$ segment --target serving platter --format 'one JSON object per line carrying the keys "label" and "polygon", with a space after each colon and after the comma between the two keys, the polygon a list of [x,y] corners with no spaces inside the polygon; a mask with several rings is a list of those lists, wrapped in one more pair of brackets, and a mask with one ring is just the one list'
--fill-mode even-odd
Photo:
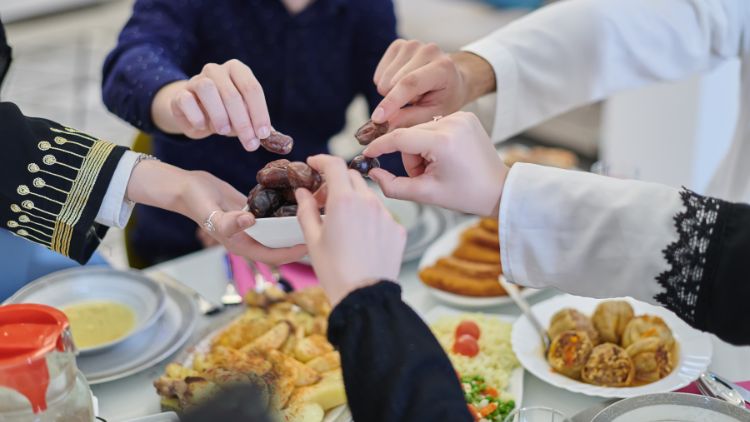
{"label": "serving platter", "polygon": [[745,422],[750,420],[750,411],[720,400],[700,395],[684,393],[664,393],[639,396],[619,401],[611,405],[593,417],[592,422],[664,422],[669,421],[692,422]]}
{"label": "serving platter", "polygon": [[[553,371],[546,360],[541,342],[538,335],[526,316],[521,316],[514,324],[511,337],[513,349],[524,368],[543,381],[560,388],[573,392],[594,396],[612,398],[628,398],[648,394],[669,392],[682,388],[696,379],[710,365],[713,349],[709,336],[694,329],[667,309],[655,306],[629,298],[622,298],[631,304],[636,315],[649,314],[661,317],[671,329],[674,337],[679,345],[679,361],[672,372],[663,379],[649,384],[632,387],[606,387],[589,384],[569,378]],[[568,295],[560,295],[536,304],[532,308],[533,313],[544,327],[548,327],[552,316],[558,311],[564,308],[573,308],[590,316],[602,300]]]}
{"label": "serving platter", "polygon": [[[516,408],[522,408],[524,387],[524,370],[521,365],[512,371],[509,377],[508,386],[505,391],[512,396],[515,402]],[[433,323],[445,316],[459,316],[468,312],[441,306],[436,306],[422,316],[427,324]],[[518,320],[516,316],[504,314],[486,313],[482,313],[483,315],[494,318],[507,323],[514,324]]]}
{"label": "serving platter", "polygon": [[[418,266],[420,270],[433,264],[442,257],[450,255],[458,245],[460,240],[461,235],[464,231],[478,222],[479,218],[471,218],[451,228],[436,240],[432,244],[424,253],[420,261]],[[443,291],[424,284],[422,282],[423,287],[436,299],[442,303],[457,307],[471,309],[478,309],[499,306],[513,303],[509,296],[482,297],[475,297],[459,295]],[[521,295],[527,300],[543,290],[526,288],[521,291]]]}
{"label": "serving platter", "polygon": [[60,309],[79,303],[99,301],[110,301],[124,305],[133,312],[135,319],[134,327],[130,332],[119,338],[97,346],[77,349],[82,354],[99,353],[138,335],[153,326],[164,313],[167,299],[164,287],[136,271],[124,271],[103,267],[77,267],[46,275],[26,285],[4,302],[7,303],[36,303],[48,305]]}

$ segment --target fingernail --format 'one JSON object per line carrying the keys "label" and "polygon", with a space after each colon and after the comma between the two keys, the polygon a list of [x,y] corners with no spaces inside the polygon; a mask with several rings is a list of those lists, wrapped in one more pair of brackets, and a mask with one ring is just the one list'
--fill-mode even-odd
{"label": "fingernail", "polygon": [[217,132],[218,133],[222,135],[226,135],[230,133],[231,129],[229,126],[224,126],[220,128],[219,128]]}
{"label": "fingernail", "polygon": [[374,111],[371,116],[371,120],[375,121],[376,122],[381,123],[384,118],[385,114],[385,110],[381,107],[377,107]]}
{"label": "fingernail", "polygon": [[247,149],[253,151],[257,150],[259,148],[260,144],[260,142],[258,138],[253,138],[249,140],[247,144]]}
{"label": "fingernail", "polygon": [[252,225],[253,224],[253,220],[250,216],[244,215],[239,217],[239,223],[241,227],[248,227]]}
{"label": "fingernail", "polygon": [[267,126],[261,126],[258,130],[258,134],[261,139],[265,139],[269,137],[271,133],[269,127]]}

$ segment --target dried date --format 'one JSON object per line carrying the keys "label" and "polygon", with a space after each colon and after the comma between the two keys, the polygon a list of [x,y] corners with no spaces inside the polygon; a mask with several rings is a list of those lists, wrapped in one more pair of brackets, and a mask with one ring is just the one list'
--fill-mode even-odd
{"label": "dried date", "polygon": [[295,194],[294,189],[288,188],[290,189],[283,189],[279,191],[283,198],[285,204],[288,205],[293,205],[297,204],[296,198]]}
{"label": "dried date", "polygon": [[276,190],[267,188],[259,184],[250,191],[247,204],[250,212],[257,218],[262,218],[270,216],[273,212],[281,206],[283,202],[281,194]]}
{"label": "dried date", "polygon": [[285,155],[290,153],[293,147],[293,138],[280,132],[276,131],[272,131],[269,137],[260,140],[261,145],[267,150],[274,153],[278,154]]}
{"label": "dried date", "polygon": [[276,210],[273,214],[274,217],[285,217],[296,216],[297,214],[298,206],[295,204],[291,205],[286,205],[282,206]]}
{"label": "dried date", "polygon": [[388,121],[381,124],[376,123],[369,119],[363,126],[359,128],[355,134],[355,137],[361,145],[367,145],[379,137],[387,133],[389,128]]}
{"label": "dried date", "polygon": [[288,179],[290,184],[293,189],[301,188],[305,188],[312,192],[316,192],[322,183],[322,179],[319,173],[303,162],[292,162],[287,166]]}
{"label": "dried date", "polygon": [[283,159],[270,162],[256,174],[256,181],[263,186],[268,188],[283,189],[290,188],[291,186],[288,176],[288,167],[290,164],[289,160]]}
{"label": "dried date", "polygon": [[380,164],[378,158],[370,158],[363,155],[357,155],[350,163],[348,168],[358,171],[362,176],[367,177],[370,171],[375,168],[380,168]]}

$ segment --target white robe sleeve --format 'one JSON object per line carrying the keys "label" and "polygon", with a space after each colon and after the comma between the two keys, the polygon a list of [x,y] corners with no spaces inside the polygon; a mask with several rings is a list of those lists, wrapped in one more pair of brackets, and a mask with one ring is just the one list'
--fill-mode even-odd
{"label": "white robe sleeve", "polygon": [[125,151],[119,162],[111,179],[99,210],[95,219],[97,223],[122,229],[126,226],[134,207],[134,203],[126,199],[127,188],[132,171],[140,154],[130,151]]}
{"label": "white robe sleeve", "polygon": [[497,83],[497,104],[493,140],[504,139],[544,120],[578,106],[602,99],[618,91],[641,86],[658,81],[679,79],[695,73],[708,70],[725,60],[750,55],[750,0],[568,0],[555,3],[510,24],[463,49],[486,59],[494,67]]}
{"label": "white robe sleeve", "polygon": [[678,236],[674,221],[676,215],[684,209],[679,190],[658,184],[615,179],[582,172],[563,170],[529,164],[517,163],[512,167],[505,183],[500,209],[500,231],[501,261],[506,278],[520,285],[537,288],[552,287],[574,294],[596,297],[612,297],[629,296],[655,304],[655,296],[663,291],[656,277],[669,268],[663,252],[667,245],[676,241]]}

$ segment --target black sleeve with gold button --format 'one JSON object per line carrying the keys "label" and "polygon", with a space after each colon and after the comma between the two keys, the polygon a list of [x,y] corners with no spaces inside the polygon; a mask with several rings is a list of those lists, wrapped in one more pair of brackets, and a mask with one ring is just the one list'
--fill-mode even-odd
{"label": "black sleeve with gold button", "polygon": [[126,148],[95,138],[84,133],[45,119],[26,117],[13,103],[1,102],[0,108],[0,216],[3,226],[18,236],[43,245],[80,263],[85,263],[94,252],[108,228],[94,222],[110,181],[120,159]]}

